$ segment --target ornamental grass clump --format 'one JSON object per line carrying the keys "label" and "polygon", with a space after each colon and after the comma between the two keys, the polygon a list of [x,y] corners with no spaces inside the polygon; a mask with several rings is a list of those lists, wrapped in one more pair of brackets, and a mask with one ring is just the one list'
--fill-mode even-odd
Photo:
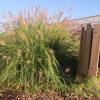
{"label": "ornamental grass clump", "polygon": [[7,21],[4,22],[7,22],[3,25],[4,27],[4,31],[0,36],[0,89],[17,89],[21,91],[26,92],[34,93],[38,91],[52,90],[57,91],[63,92],[71,90],[70,89],[68,85],[72,83],[66,78],[65,67],[68,67],[68,65],[75,65],[76,68],[76,61],[72,62],[74,61],[72,59],[77,57],[78,55],[78,44],[79,42],[77,38],[74,38],[70,32],[70,28],[69,27],[70,21],[62,16],[62,12],[51,17],[52,16],[49,17],[47,13],[44,9],[36,8],[35,9],[31,14],[29,11],[24,12],[20,12],[19,15],[15,16],[9,12],[9,17],[11,18]]}
{"label": "ornamental grass clump", "polygon": [[[29,13],[25,16],[22,13],[18,16],[17,16],[15,20],[6,24],[6,28],[5,31],[1,37],[0,35],[0,40],[1,40],[3,44],[0,44],[0,88],[5,89],[17,89],[21,91],[35,93],[33,92],[44,90],[52,89],[56,91],[59,90],[64,91],[66,87],[65,88],[65,83],[60,72],[60,65],[55,56],[55,53],[53,49],[51,48],[50,47],[48,43],[48,36],[49,32],[51,35],[51,28],[52,28],[49,23],[48,23],[43,19],[44,17],[42,16],[41,15],[39,19],[35,19],[39,17],[40,16],[36,16],[36,18],[31,16]],[[53,30],[52,33],[53,35]]]}

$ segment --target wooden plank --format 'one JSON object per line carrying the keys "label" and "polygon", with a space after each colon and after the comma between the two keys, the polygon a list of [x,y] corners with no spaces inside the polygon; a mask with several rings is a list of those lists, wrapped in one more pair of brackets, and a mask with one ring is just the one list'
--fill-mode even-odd
{"label": "wooden plank", "polygon": [[91,24],[89,24],[88,23],[87,28],[85,32],[83,29],[81,37],[80,50],[80,61],[78,71],[78,75],[81,75],[77,77],[82,78],[89,76],[88,75],[88,73],[90,62],[91,50],[92,42],[93,30]]}
{"label": "wooden plank", "polygon": [[85,28],[83,27],[82,26],[81,33],[80,46],[80,52],[79,56],[80,54],[79,58],[80,62],[79,60],[78,72],[78,75],[81,74],[82,67],[83,63],[83,56],[84,46],[85,34]]}
{"label": "wooden plank", "polygon": [[84,76],[84,77],[88,76],[88,71],[90,62],[91,48],[92,42],[93,30],[91,24],[88,24],[87,26],[85,39],[84,46],[83,59],[83,64],[82,73]]}
{"label": "wooden plank", "polygon": [[96,25],[94,26],[93,35],[93,39],[91,53],[90,65],[89,69],[89,76],[97,76],[98,70],[99,59],[100,47],[100,25]]}

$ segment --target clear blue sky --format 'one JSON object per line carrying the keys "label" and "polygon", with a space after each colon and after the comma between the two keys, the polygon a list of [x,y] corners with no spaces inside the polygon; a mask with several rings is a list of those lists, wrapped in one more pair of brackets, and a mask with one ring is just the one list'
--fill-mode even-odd
{"label": "clear blue sky", "polygon": [[[48,10],[49,14],[53,14],[53,13],[58,11],[59,10],[63,10],[66,16],[67,15],[69,18],[71,15],[71,18],[78,18],[87,16],[98,15],[100,14],[100,0],[0,0],[0,14],[2,14],[8,11],[10,11],[14,13],[15,13],[20,10],[26,9],[30,9],[30,11],[32,7],[35,6],[39,6],[39,4],[42,8],[46,8]],[[71,8],[72,8],[70,12],[71,13],[68,13],[68,9]]]}

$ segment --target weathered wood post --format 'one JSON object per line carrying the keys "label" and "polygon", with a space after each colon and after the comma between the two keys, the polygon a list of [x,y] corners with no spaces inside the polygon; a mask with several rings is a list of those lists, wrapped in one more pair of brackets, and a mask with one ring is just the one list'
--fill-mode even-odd
{"label": "weathered wood post", "polygon": [[80,60],[79,64],[77,77],[84,78],[82,77],[93,76],[97,76],[98,67],[99,59],[99,55],[100,49],[99,51],[100,47],[99,48],[100,44],[100,24],[99,26],[97,25],[94,26],[94,29],[93,29],[91,24],[88,24],[86,29],[84,28],[82,28],[81,36],[80,49]]}
{"label": "weathered wood post", "polygon": [[98,25],[94,25],[93,30],[93,37],[92,42],[91,55],[90,61],[89,72],[89,76],[97,76],[98,72],[99,59],[100,49],[100,25],[96,24]]}
{"label": "weathered wood post", "polygon": [[78,75],[82,77],[86,77],[88,74],[89,64],[90,60],[91,48],[92,41],[93,31],[91,24],[88,24],[86,30],[84,29],[86,28],[82,28],[81,38],[80,47],[80,61],[78,71]]}
{"label": "weathered wood post", "polygon": [[78,73],[77,72],[78,75],[76,76],[80,77],[82,72],[81,68],[82,70],[83,60],[84,56],[83,58],[84,54],[84,47],[85,35],[85,28],[83,26],[81,32],[81,36],[80,39],[81,37],[80,42],[80,49],[79,60]]}

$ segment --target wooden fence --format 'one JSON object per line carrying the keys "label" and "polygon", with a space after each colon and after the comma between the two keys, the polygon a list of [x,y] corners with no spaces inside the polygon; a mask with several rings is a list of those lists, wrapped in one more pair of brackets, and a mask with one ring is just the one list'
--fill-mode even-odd
{"label": "wooden fence", "polygon": [[96,24],[92,26],[91,24],[88,24],[87,27],[82,27],[81,34],[80,50],[80,59],[78,69],[78,75],[76,76],[80,77],[95,76],[97,76],[98,72],[99,59],[100,49],[100,25],[96,25]]}

